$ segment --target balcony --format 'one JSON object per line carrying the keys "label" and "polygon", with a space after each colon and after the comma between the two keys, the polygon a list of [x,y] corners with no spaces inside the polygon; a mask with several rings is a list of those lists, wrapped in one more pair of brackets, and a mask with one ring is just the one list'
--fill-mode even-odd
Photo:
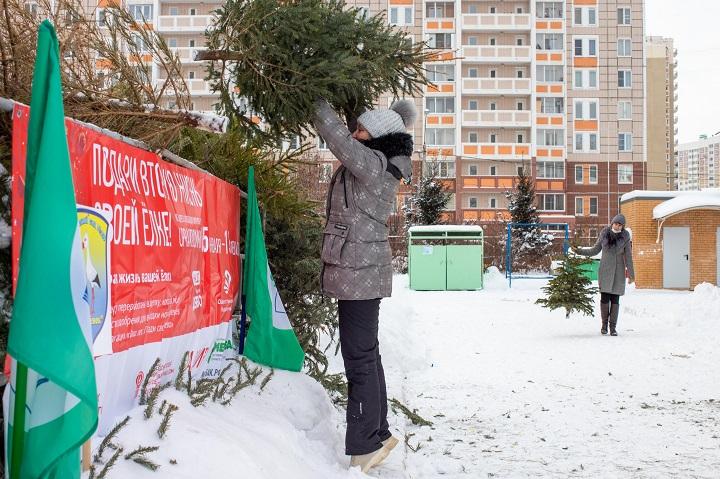
{"label": "balcony", "polygon": [[528,46],[466,46],[462,46],[461,55],[466,62],[483,63],[527,63],[531,62],[531,48]]}
{"label": "balcony", "polygon": [[464,78],[462,81],[462,94],[485,95],[511,95],[526,96],[531,94],[531,80],[528,78]]}
{"label": "balcony", "polygon": [[517,180],[516,177],[510,176],[462,176],[460,179],[460,184],[463,191],[487,189],[500,189],[505,190],[513,188]]}
{"label": "balcony", "polygon": [[531,124],[531,111],[501,110],[462,110],[462,125],[466,127],[497,127],[520,128],[530,128]]}
{"label": "balcony", "polygon": [[195,56],[196,52],[205,50],[204,48],[192,47],[171,47],[170,50],[178,55],[179,59],[182,64],[194,64],[201,63],[201,61],[196,61]]}
{"label": "balcony", "polygon": [[476,157],[485,160],[510,159],[511,160],[526,160],[530,158],[530,149],[531,145],[528,143],[463,143],[462,148],[463,156]]}
{"label": "balcony", "polygon": [[163,33],[202,33],[213,24],[213,15],[160,15],[156,27],[157,31]]}
{"label": "balcony", "polygon": [[[210,84],[206,81],[202,79],[184,79],[188,89],[188,93],[192,96],[202,96],[217,95],[211,91]],[[157,79],[154,84],[156,89],[162,88],[165,82],[165,79]],[[165,91],[165,95],[175,95],[174,90],[170,84],[168,84]]]}
{"label": "balcony", "polygon": [[531,17],[527,14],[462,14],[462,29],[466,31],[529,31],[531,28]]}

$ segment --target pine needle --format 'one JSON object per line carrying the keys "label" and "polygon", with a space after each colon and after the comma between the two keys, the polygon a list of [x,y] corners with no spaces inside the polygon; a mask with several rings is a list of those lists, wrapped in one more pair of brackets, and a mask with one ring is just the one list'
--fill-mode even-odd
{"label": "pine needle", "polygon": [[147,388],[150,378],[152,377],[160,363],[160,358],[158,357],[155,361],[146,375],[141,388],[139,404],[144,405],[146,404],[147,396]]}
{"label": "pine needle", "polygon": [[273,376],[274,374],[274,369],[271,369],[270,373],[264,378],[260,385],[260,392],[262,392],[265,387],[269,382]]}
{"label": "pine needle", "polygon": [[176,376],[174,385],[177,391],[182,390],[184,386],[183,375],[185,370],[188,366],[187,362],[189,354],[187,350],[183,356]]}
{"label": "pine needle", "polygon": [[171,403],[168,403],[167,409],[164,416],[162,421],[157,431],[159,438],[163,439],[166,434],[169,427],[170,420],[173,414],[178,408],[177,406]]}
{"label": "pine needle", "polygon": [[130,460],[136,456],[145,454],[159,450],[159,446],[138,446],[136,449],[129,453],[124,456],[125,460]]}
{"label": "pine needle", "polygon": [[106,464],[98,475],[96,479],[104,479],[110,469],[113,467],[123,451],[123,449],[119,448]]}
{"label": "pine needle", "polygon": [[390,402],[391,406],[400,410],[414,425],[421,426],[431,426],[434,424],[418,415],[416,409],[411,411],[408,407],[404,405],[397,399],[393,398]]}
{"label": "pine needle", "polygon": [[127,417],[113,427],[101,442],[97,452],[94,457],[94,462],[100,463],[105,448],[111,445],[111,441],[117,434],[120,430],[126,426],[130,419],[130,416],[125,416]]}

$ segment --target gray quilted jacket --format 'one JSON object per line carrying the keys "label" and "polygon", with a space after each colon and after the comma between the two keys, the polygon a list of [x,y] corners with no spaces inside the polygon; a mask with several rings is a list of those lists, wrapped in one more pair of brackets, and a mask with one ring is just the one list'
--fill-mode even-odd
{"label": "gray quilted jacket", "polygon": [[630,235],[627,230],[623,230],[615,244],[611,245],[609,241],[609,236],[611,233],[611,227],[605,227],[600,233],[597,242],[593,247],[587,248],[577,248],[577,253],[587,256],[594,256],[602,251],[602,257],[600,263],[598,274],[598,285],[601,292],[619,295],[624,295],[626,283],[626,269],[630,278],[634,281],[635,274],[634,270]]}
{"label": "gray quilted jacket", "polygon": [[317,133],[322,136],[332,153],[342,164],[333,175],[329,187],[326,209],[327,222],[325,226],[321,256],[323,263],[321,280],[324,293],[332,297],[343,300],[359,300],[389,297],[392,291],[392,280],[391,251],[388,241],[387,220],[393,209],[395,199],[401,177],[410,178],[411,168],[412,141],[410,135],[403,133],[396,133],[365,142],[354,140],[347,128],[327,102],[319,101],[316,105],[316,112],[314,122]]}

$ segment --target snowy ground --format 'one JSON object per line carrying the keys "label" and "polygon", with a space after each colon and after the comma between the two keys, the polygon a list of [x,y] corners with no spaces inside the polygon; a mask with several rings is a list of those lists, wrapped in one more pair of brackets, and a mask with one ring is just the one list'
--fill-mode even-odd
{"label": "snowy ground", "polygon": [[[622,301],[617,337],[600,336],[598,319],[576,316],[566,320],[562,311],[550,312],[535,305],[543,281],[520,280],[509,290],[501,276],[490,274],[483,292],[410,292],[405,276],[396,277],[394,297],[382,302],[380,343],[390,394],[435,424],[417,428],[398,413],[390,418],[391,426],[410,446],[399,446],[383,465],[369,475],[384,478],[489,477],[720,478],[720,289],[703,284],[694,292],[647,291],[630,288]],[[358,470],[348,471],[343,449],[344,413],[331,406],[322,388],[304,375],[278,372],[262,393],[258,387],[243,390],[230,407],[212,405],[194,409],[181,392],[171,391],[162,396],[180,406],[165,440],[156,439],[157,417],[145,422],[139,408],[117,442],[129,451],[139,445],[159,445],[161,449],[148,455],[162,466],[156,473],[121,458],[107,477],[195,478],[216,476],[259,478],[365,478]],[[339,371],[342,363],[336,357],[334,367]]]}

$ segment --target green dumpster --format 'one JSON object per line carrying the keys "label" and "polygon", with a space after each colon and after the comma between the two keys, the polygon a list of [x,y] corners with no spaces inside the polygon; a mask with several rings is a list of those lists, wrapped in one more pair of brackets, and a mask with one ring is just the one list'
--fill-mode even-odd
{"label": "green dumpster", "polygon": [[589,279],[593,281],[598,281],[598,275],[600,260],[598,259],[592,259],[592,262],[581,266],[580,269],[583,275]]}
{"label": "green dumpster", "polygon": [[454,225],[433,225],[410,227],[408,240],[410,288],[414,290],[478,290],[483,288],[483,229],[478,226]]}

